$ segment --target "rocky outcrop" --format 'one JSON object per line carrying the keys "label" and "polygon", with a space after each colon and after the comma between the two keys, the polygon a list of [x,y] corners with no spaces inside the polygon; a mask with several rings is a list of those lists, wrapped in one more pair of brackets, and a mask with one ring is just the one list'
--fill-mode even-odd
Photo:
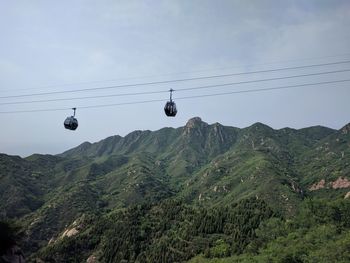
{"label": "rocky outcrop", "polygon": [[184,127],[183,131],[183,135],[186,136],[193,135],[200,136],[204,136],[204,130],[207,126],[208,128],[208,124],[202,121],[201,118],[197,117],[193,117],[195,118],[190,119]]}
{"label": "rocky outcrop", "polygon": [[190,119],[189,119],[186,125],[185,124],[185,128],[193,128],[197,126],[207,126],[208,124],[202,121],[203,120],[199,117],[194,117]]}
{"label": "rocky outcrop", "polygon": [[97,263],[98,261],[96,256],[94,255],[93,255],[89,256],[89,258],[85,261],[88,263]]}
{"label": "rocky outcrop", "polygon": [[74,236],[75,235],[79,233],[79,231],[74,227],[75,228],[65,230],[61,237],[61,238]]}
{"label": "rocky outcrop", "polygon": [[346,125],[340,129],[341,133],[344,134],[350,134],[350,123]]}
{"label": "rocky outcrop", "polygon": [[325,180],[323,179],[321,180],[317,183],[313,184],[309,189],[311,191],[313,191],[325,188]]}
{"label": "rocky outcrop", "polygon": [[339,189],[350,188],[350,182],[347,178],[339,177],[338,179],[332,182],[332,181],[326,184],[326,183],[325,179],[320,180],[319,182],[315,183],[308,188],[310,189],[308,190],[313,191],[325,188]]}
{"label": "rocky outcrop", "polygon": [[347,178],[343,178],[339,177],[337,180],[331,183],[331,187],[334,189],[349,188],[350,188],[350,182]]}
{"label": "rocky outcrop", "polygon": [[83,214],[82,218],[79,218],[72,223],[70,227],[66,228],[64,232],[63,233],[60,238],[63,239],[65,237],[70,237],[75,235],[78,234],[83,227],[83,224],[82,226],[81,222],[85,216]]}

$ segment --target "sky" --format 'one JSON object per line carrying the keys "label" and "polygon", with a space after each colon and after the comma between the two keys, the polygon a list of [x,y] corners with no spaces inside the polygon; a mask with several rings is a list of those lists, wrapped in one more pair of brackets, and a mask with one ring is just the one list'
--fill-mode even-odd
{"label": "sky", "polygon": [[[183,127],[189,118],[198,116],[208,123],[218,122],[224,125],[244,128],[258,121],[277,129],[285,127],[298,128],[320,125],[338,129],[350,122],[350,82],[322,84],[295,88],[186,99],[181,97],[210,95],[219,93],[287,86],[350,79],[350,63],[334,64],[306,68],[254,73],[250,72],[329,63],[350,60],[350,1],[331,0],[285,1],[272,0],[164,1],[103,0],[99,1],[82,0],[40,1],[0,0],[0,152],[13,155],[28,156],[34,153],[57,154],[76,146],[86,141],[95,142],[113,135],[125,135],[135,130],[157,130],[163,127]],[[170,96],[167,91],[171,88],[175,90],[173,95],[179,111],[175,119],[164,116],[163,106]],[[63,120],[72,114],[71,107],[77,107],[78,130],[74,131],[64,130]],[[248,74],[148,85],[144,83],[222,75],[248,72]],[[86,108],[91,106],[145,101],[158,100],[154,102],[106,107]],[[247,81],[251,83],[180,91],[186,89]],[[307,74],[315,75],[267,81],[259,80]],[[12,97],[48,92],[66,92],[47,95]],[[42,110],[57,109],[52,111],[17,113],[5,112]],[[161,92],[149,94],[125,96],[119,94]],[[32,102],[33,100],[71,99],[58,101]],[[73,92],[78,89],[97,89],[83,92]],[[314,74],[330,71],[335,72],[319,75]],[[90,99],[72,99],[90,96]]]}

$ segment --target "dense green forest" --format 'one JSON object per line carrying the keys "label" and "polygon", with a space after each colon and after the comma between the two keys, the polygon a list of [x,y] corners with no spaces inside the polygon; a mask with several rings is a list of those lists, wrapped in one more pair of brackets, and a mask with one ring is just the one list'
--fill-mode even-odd
{"label": "dense green forest", "polygon": [[28,262],[223,262],[349,262],[350,240],[350,124],[339,130],[319,126],[296,130],[287,128],[276,130],[260,123],[241,129],[214,124],[210,125],[194,117],[185,126],[176,129],[166,128],[156,131],[135,131],[125,137],[113,136],[94,144],[86,143],[57,156],[36,154],[25,158],[0,154],[0,221],[12,243],[20,247]]}
{"label": "dense green forest", "polygon": [[48,246],[44,247],[30,257],[33,262],[37,257],[46,262],[83,262],[88,258],[96,258],[100,262],[158,262],[162,263],[173,262],[288,262],[350,262],[349,250],[350,246],[350,202],[342,199],[332,201],[307,199],[303,201],[296,215],[292,218],[286,218],[282,215],[273,211],[265,202],[254,198],[249,198],[225,207],[209,208],[187,206],[181,201],[170,200],[151,205],[139,205],[112,212],[106,215],[85,215],[71,227],[78,227],[80,234],[69,237],[65,237]]}

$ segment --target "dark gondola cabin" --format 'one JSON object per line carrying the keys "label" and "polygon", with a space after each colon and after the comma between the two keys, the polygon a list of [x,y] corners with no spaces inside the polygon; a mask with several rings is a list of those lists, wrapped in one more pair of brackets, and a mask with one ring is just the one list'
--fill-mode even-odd
{"label": "dark gondola cabin", "polygon": [[177,110],[175,102],[172,99],[172,95],[173,89],[170,89],[170,101],[167,102],[164,108],[165,114],[169,117],[175,117],[177,113]]}
{"label": "dark gondola cabin", "polygon": [[72,130],[76,130],[78,126],[78,121],[75,117],[75,114],[76,108],[73,108],[74,112],[74,115],[66,118],[64,122],[64,127],[67,129]]}
{"label": "dark gondola cabin", "polygon": [[175,117],[177,113],[176,105],[175,102],[171,101],[168,101],[165,106],[164,108],[165,114],[169,117]]}
{"label": "dark gondola cabin", "polygon": [[64,122],[64,127],[67,129],[72,130],[76,130],[78,126],[78,122],[77,119],[72,116],[71,117],[67,117],[65,121]]}

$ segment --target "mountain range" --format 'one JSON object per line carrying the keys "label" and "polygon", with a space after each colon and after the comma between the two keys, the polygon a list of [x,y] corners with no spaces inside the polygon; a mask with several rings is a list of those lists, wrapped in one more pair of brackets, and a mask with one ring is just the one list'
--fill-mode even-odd
{"label": "mountain range", "polygon": [[[306,199],[328,200],[349,200],[350,194],[350,123],[338,130],[320,126],[298,129],[285,128],[276,130],[259,122],[243,129],[225,126],[215,123],[210,125],[196,117],[189,120],[183,128],[164,128],[157,131],[135,131],[123,137],[115,135],[95,143],[85,142],[74,148],[57,155],[47,155],[35,154],[25,158],[0,154],[0,218],[13,221],[20,224],[25,233],[21,241],[21,248],[31,262],[182,262],[201,254],[225,257],[246,252],[247,247],[252,244],[237,237],[238,245],[228,238],[237,232],[227,230],[233,215],[242,215],[252,228],[247,233],[243,228],[236,233],[250,234],[252,241],[257,235],[256,230],[263,220],[273,217],[288,220],[297,216]],[[132,212],[139,215],[136,225],[150,224],[150,235],[137,237],[143,241],[128,254],[119,239],[112,239],[124,231],[111,222],[134,220]],[[196,216],[207,218],[210,213],[221,216],[214,217],[222,223],[223,228],[192,233],[189,228],[201,229],[201,223],[195,221]],[[99,236],[92,244],[81,247],[77,246],[79,238],[87,237]],[[158,258],[163,253],[162,242],[173,244],[165,256]],[[190,249],[187,242],[194,242],[188,233],[198,237],[195,247]],[[230,249],[218,255],[213,248],[218,247],[222,250],[226,243]],[[161,218],[168,218],[170,226],[161,226]],[[168,209],[178,211],[178,214],[163,215]],[[170,231],[187,233],[184,237]],[[70,254],[72,245],[76,251],[75,255]],[[108,230],[105,226],[109,224],[115,226]],[[140,241],[130,240],[129,245]],[[192,262],[202,262],[198,257]],[[259,219],[249,222],[254,216]],[[127,225],[132,230],[134,225]],[[113,229],[115,235],[109,233]],[[185,245],[176,247],[180,243]]]}

